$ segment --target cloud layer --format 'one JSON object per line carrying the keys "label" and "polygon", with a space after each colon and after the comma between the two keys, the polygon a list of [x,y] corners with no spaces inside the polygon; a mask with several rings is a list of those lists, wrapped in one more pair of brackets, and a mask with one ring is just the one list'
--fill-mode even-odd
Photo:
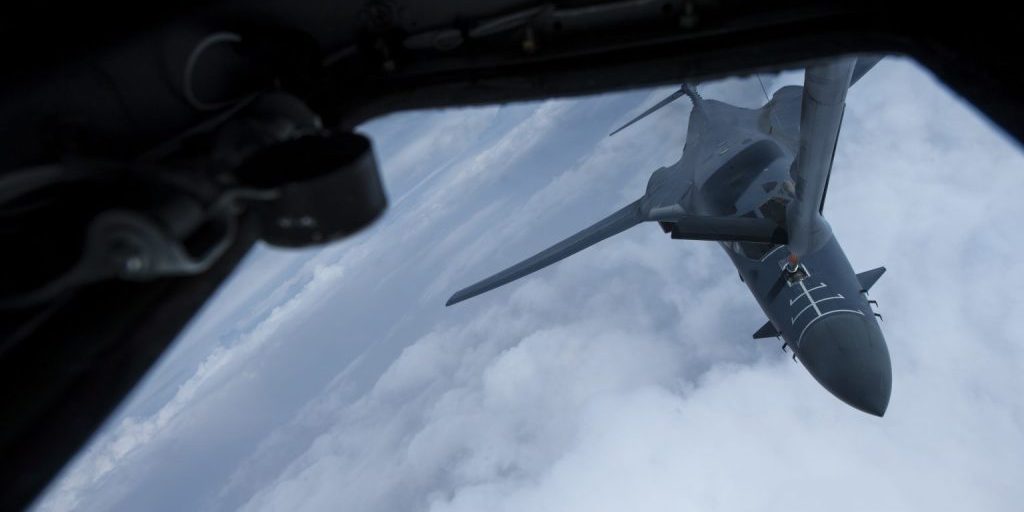
{"label": "cloud layer", "polygon": [[[1024,265],[1017,221],[1024,215],[1024,161],[1018,148],[912,62],[888,58],[851,91],[825,212],[855,267],[890,269],[872,293],[881,303],[894,369],[893,397],[884,420],[857,412],[827,394],[774,343],[749,339],[764,318],[717,245],[670,240],[655,226],[643,225],[518,282],[449,309],[442,306],[449,293],[549,245],[640,196],[650,171],[679,158],[689,106],[682,100],[610,139],[607,132],[664,95],[668,89],[481,109],[403,114],[369,124],[395,205],[375,227],[348,241],[319,251],[289,252],[258,248],[93,443],[64,474],[38,508],[45,510],[515,510],[964,510],[1015,510],[1024,499],[1024,350],[1015,319],[1024,318]],[[758,81],[733,79],[702,86],[703,96],[753,106],[763,100]],[[797,73],[766,81],[773,88],[801,80]]]}

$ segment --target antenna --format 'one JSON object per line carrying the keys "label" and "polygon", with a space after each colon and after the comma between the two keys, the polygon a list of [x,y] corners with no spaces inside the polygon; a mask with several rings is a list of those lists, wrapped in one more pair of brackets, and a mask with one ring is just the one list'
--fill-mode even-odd
{"label": "antenna", "polygon": [[770,99],[768,95],[765,87],[759,73],[755,73],[755,77],[756,76],[759,83],[766,99],[766,100],[770,101]]}

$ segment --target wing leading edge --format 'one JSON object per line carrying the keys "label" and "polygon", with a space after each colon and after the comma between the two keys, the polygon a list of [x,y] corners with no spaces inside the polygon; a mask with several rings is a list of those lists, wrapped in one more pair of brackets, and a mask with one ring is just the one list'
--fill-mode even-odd
{"label": "wing leading edge", "polygon": [[785,231],[774,223],[765,219],[729,217],[695,216],[687,215],[678,207],[650,208],[645,197],[631,203],[587,228],[525,260],[457,292],[445,303],[448,307],[501,286],[539,270],[645,221],[656,221],[668,224],[673,238],[712,241],[748,241],[766,243],[786,243]]}
{"label": "wing leading edge", "polygon": [[616,234],[620,233],[644,221],[640,211],[641,200],[637,200],[587,228],[543,251],[509,268],[456,292],[445,304],[449,306],[484,293],[548,266]]}

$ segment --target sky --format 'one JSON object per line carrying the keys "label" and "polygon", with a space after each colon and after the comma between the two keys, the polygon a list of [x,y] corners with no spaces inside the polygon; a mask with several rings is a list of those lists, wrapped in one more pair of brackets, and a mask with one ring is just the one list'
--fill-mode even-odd
{"label": "sky", "polygon": [[[1024,347],[1017,322],[1024,317],[1024,237],[1016,236],[1024,211],[1024,159],[1018,145],[913,61],[890,56],[851,89],[824,213],[857,271],[886,266],[888,271],[874,287],[893,364],[893,393],[884,419],[864,414],[832,397],[773,340],[750,339],[766,319],[720,248],[715,243],[672,240],[654,224],[643,224],[519,281],[446,309],[450,293],[541,250],[640,197],[651,172],[680,158],[690,105],[679,100],[612,138],[608,132],[672,91],[672,87],[521,104],[394,114],[359,127],[374,143],[392,205],[377,224],[338,244],[299,251],[257,246],[127,400],[35,505],[36,510],[195,511],[350,510],[354,511],[849,510],[1019,510],[1024,497]],[[701,84],[702,96],[753,108],[765,101],[755,76]],[[803,81],[801,72],[762,76],[768,91]]]}

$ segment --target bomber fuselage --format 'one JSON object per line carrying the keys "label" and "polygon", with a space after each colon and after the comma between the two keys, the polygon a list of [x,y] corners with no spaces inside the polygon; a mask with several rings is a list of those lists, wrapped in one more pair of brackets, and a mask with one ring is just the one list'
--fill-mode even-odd
{"label": "bomber fuselage", "polygon": [[[887,346],[861,283],[824,219],[817,215],[823,235],[813,249],[802,257],[794,272],[785,245],[744,242],[721,243],[778,335],[819,383],[838,398],[862,411],[881,416],[887,408],[891,389],[891,365]],[[790,174],[799,131],[800,87],[785,87],[762,109],[745,109],[714,101],[705,101],[703,116],[691,116],[688,141],[677,171],[689,174],[693,192],[683,199],[684,209],[695,214],[768,218],[785,227],[794,187]]]}
{"label": "bomber fuselage", "polygon": [[[855,274],[826,221],[820,214],[844,107],[845,89],[854,81],[851,61],[847,59],[808,70],[805,81],[811,88],[783,87],[760,109],[742,108],[703,98],[688,84],[629,122],[626,127],[684,94],[693,101],[687,138],[681,158],[674,164],[654,171],[641,198],[542,251],[454,293],[445,304],[450,306],[535,272],[610,237],[645,222],[658,222],[673,238],[720,241],[769,320],[754,337],[781,337],[819,383],[843,401],[866,412],[882,416],[888,404],[891,386],[891,368],[887,347],[864,292],[885,269],[876,269],[861,276]],[[861,75],[874,64],[875,58],[860,68]]]}

